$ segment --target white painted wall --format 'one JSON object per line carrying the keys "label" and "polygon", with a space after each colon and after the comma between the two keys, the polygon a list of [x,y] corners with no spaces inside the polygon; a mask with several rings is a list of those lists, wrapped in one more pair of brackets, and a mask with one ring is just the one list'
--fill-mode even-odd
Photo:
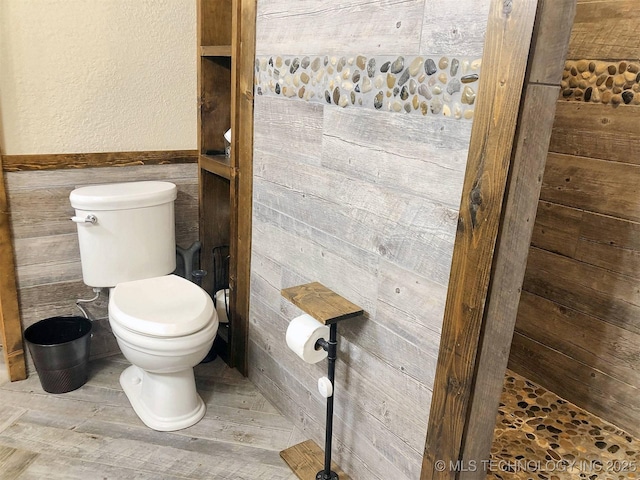
{"label": "white painted wall", "polygon": [[4,152],[8,154],[73,153],[189,149],[196,149],[196,5],[194,0],[0,0],[0,114]]}

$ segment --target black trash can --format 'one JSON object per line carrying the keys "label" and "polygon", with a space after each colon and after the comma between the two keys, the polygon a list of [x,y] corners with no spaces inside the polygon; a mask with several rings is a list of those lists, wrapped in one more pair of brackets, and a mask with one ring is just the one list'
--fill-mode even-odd
{"label": "black trash can", "polygon": [[28,327],[23,334],[28,345],[43,389],[50,393],[64,393],[80,388],[88,379],[88,364],[92,323],[87,318],[76,316],[68,316],[66,317],[53,317],[42,320]]}

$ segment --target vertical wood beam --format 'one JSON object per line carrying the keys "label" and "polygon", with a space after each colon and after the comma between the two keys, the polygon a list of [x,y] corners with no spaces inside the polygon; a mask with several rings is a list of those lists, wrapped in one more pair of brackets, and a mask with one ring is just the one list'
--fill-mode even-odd
{"label": "vertical wood beam", "polygon": [[[571,23],[563,15],[558,38],[536,45],[536,35],[549,34],[548,17],[551,13],[544,0],[494,0],[491,5],[483,58],[483,64],[455,242],[442,335],[421,476],[421,480],[463,477],[454,467],[472,467],[468,462],[483,460],[489,452],[499,397],[498,385],[502,384],[526,260],[528,246],[540,184],[554,113],[557,87],[526,88],[526,73],[544,83],[554,76],[554,85],[560,82],[557,67],[547,70],[544,61],[534,60],[536,51],[551,58],[555,65],[563,62]],[[475,472],[467,473],[465,478],[481,478],[486,474],[478,464]],[[544,102],[542,111],[536,110],[534,102]],[[520,120],[519,136],[516,141],[516,129]],[[499,332],[500,338],[490,337]]]}
{"label": "vertical wood beam", "polygon": [[231,300],[234,314],[231,344],[231,364],[246,376],[248,372],[248,342],[252,216],[253,154],[253,94],[256,24],[256,0],[238,0],[235,4],[232,36],[233,40],[232,97],[232,139],[235,156],[235,178],[232,178],[231,209],[233,213],[231,232],[237,232],[231,243],[231,258],[235,260],[234,277],[233,282],[235,293]]}
{"label": "vertical wood beam", "polygon": [[[468,465],[472,462],[481,467],[483,461],[489,458],[497,414],[514,331],[540,192],[560,88],[560,84],[576,7],[576,0],[540,0],[529,61],[529,68],[516,136],[516,142],[503,210],[503,216],[498,237],[492,276],[488,292],[480,344],[476,362],[476,374],[462,448],[461,460]],[[470,470],[461,472],[459,479],[468,480],[486,478],[485,468],[479,468],[475,472]]]}
{"label": "vertical wood beam", "polygon": [[2,166],[2,155],[0,155],[0,336],[2,341],[4,361],[11,381],[23,380],[27,377],[18,300],[16,282],[15,264],[10,225],[10,217],[5,186],[4,174]]}

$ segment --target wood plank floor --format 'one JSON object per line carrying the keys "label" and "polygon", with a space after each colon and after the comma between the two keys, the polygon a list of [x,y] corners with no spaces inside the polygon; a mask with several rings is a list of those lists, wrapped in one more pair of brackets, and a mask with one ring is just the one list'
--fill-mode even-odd
{"label": "wood plank floor", "polygon": [[258,391],[250,381],[225,365],[220,359],[195,367],[198,390],[207,405],[207,415],[195,426],[176,432],[156,432],[144,426],[134,413],[119,384],[119,374],[129,364],[121,355],[92,361],[89,381],[77,391],[55,395],[44,392],[35,373],[25,381],[10,383],[0,376],[0,479],[201,479],[283,479],[292,480],[297,478],[279,456],[279,451],[306,439]]}

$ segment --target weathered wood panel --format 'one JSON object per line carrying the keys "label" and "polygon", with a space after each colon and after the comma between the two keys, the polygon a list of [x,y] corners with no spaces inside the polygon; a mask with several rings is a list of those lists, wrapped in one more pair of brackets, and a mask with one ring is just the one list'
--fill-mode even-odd
{"label": "weathered wood panel", "polygon": [[[615,378],[623,379],[631,385],[640,385],[640,372],[637,367],[640,356],[637,346],[640,345],[640,334],[632,332],[606,322],[598,318],[569,308],[542,297],[523,291],[519,308],[519,315],[515,330],[534,341],[541,343],[601,372]],[[598,347],[594,350],[594,339],[597,339]]]}
{"label": "weathered wood panel", "polygon": [[637,181],[640,177],[640,165],[634,165],[582,157],[578,157],[549,153],[541,193],[541,199],[548,201],[630,220],[635,221],[640,221],[640,185]]}
{"label": "weathered wood panel", "polygon": [[[323,444],[324,434],[324,401],[315,399],[297,378],[276,362],[262,348],[250,342],[250,352],[251,364],[261,365],[259,369],[261,374],[255,380],[260,388],[269,385],[269,393],[279,399],[278,404],[285,407],[286,411],[295,409],[296,413],[295,417],[303,429],[318,443]],[[380,471],[399,479],[406,475],[383,457],[378,457],[373,466],[368,459],[373,449],[371,441],[375,439],[365,437],[358,428],[347,426],[336,415],[334,431],[334,453],[332,457],[347,473],[353,477],[352,471],[364,472],[371,478],[379,477]],[[343,437],[349,441],[344,442]]]}
{"label": "weathered wood panel", "polygon": [[595,316],[611,324],[636,333],[640,333],[640,293],[638,289],[637,280],[617,273],[532,247],[530,251],[528,265],[523,288],[530,292],[584,313]]}
{"label": "weathered wood panel", "polygon": [[640,106],[627,105],[623,108],[614,108],[610,105],[591,103],[558,101],[554,126],[549,151],[551,152],[636,164],[640,164],[640,158],[637,154],[637,139],[640,135]]}
{"label": "weathered wood panel", "polygon": [[531,244],[536,247],[566,256],[574,257],[580,233],[580,222],[583,216],[583,211],[544,201],[539,201],[532,238]]}
{"label": "weathered wood panel", "polygon": [[[347,109],[328,109],[325,115],[322,142],[322,166],[380,187],[398,189],[454,208],[458,208],[462,185],[462,177],[466,163],[468,140],[471,130],[471,122],[453,123],[444,118],[432,118],[412,115],[408,116],[367,110]],[[384,123],[377,121],[381,114],[386,116]],[[398,150],[398,145],[403,145],[402,149]]]}
{"label": "weathered wood panel", "polygon": [[537,215],[532,245],[536,247],[635,278],[640,278],[640,223],[547,202],[540,202]]}
{"label": "weathered wood panel", "polygon": [[[307,54],[325,54],[331,52],[362,52],[382,54],[418,54],[423,20],[424,0],[375,1],[371,0],[345,0],[335,3],[328,3],[323,0],[300,0],[293,3],[286,0],[258,1],[256,33],[257,42],[256,47],[257,55],[302,53]],[[304,37],[304,43],[299,42]]]}
{"label": "weathered wood panel", "polygon": [[[295,355],[282,350],[287,321],[301,311],[276,295],[281,288],[317,281],[364,309],[365,316],[340,323],[336,406],[338,419],[334,431],[334,459],[351,478],[377,478],[384,475],[400,479],[418,478],[422,456],[452,252],[471,123],[433,116],[405,115],[354,107],[343,109],[328,105],[260,95],[255,98],[252,272],[250,318],[250,378],[292,418],[300,429],[321,445],[323,437],[324,403],[315,390],[316,377],[325,374],[319,365],[302,365]],[[374,2],[352,0],[333,5],[315,0],[290,1],[258,1],[256,49],[258,55],[329,55],[405,55],[480,56],[486,23],[489,0],[438,1],[408,0]]]}
{"label": "weathered wood panel", "polygon": [[453,56],[457,55],[482,57],[486,28],[486,19],[489,14],[489,2],[482,0],[462,0],[455,2],[447,0],[426,0],[422,29],[422,37],[420,43],[420,53],[426,55],[438,55]]}
{"label": "weathered wood panel", "polygon": [[581,407],[605,419],[616,419],[616,425],[624,425],[626,431],[636,436],[640,434],[639,424],[640,410],[637,399],[640,394],[640,390],[620,380],[605,374],[594,368],[579,362],[569,356],[534,341],[515,332],[509,364],[510,369],[518,371],[538,384],[550,384],[554,386],[554,393],[566,399],[578,399]]}
{"label": "weathered wood panel", "polygon": [[255,158],[259,164],[254,186],[255,200],[294,218],[304,219],[309,225],[408,269],[421,272],[434,281],[444,285],[449,277],[451,250],[455,229],[456,212],[452,207],[393,188],[369,183],[353,176],[312,166],[300,165],[294,168],[289,162],[273,157]]}
{"label": "weathered wood panel", "polygon": [[631,59],[638,58],[637,27],[640,22],[640,14],[636,0],[579,0],[576,15],[568,57],[570,59],[598,59],[602,60]]}
{"label": "weathered wood panel", "polygon": [[[90,184],[145,180],[165,180],[174,182],[178,187],[178,197],[176,201],[176,240],[179,245],[186,247],[198,238],[197,164],[173,164],[102,168],[97,171],[91,168],[38,171],[7,172],[7,193],[11,211],[11,226],[16,254],[16,275],[20,301],[20,314],[24,328],[42,319],[57,315],[81,314],[75,306],[75,299],[94,297],[92,290],[82,283],[81,266],[75,224],[68,219],[75,213],[69,202],[69,194],[76,187]],[[99,356],[119,351],[106,321],[94,331],[92,355]],[[86,305],[88,311],[93,319],[107,319],[107,302],[104,298],[95,303]]]}
{"label": "weathered wood panel", "polygon": [[254,149],[254,172],[259,174],[261,167],[260,159],[263,153],[267,153],[284,161],[289,161],[297,163],[307,163],[319,166],[322,152],[323,130],[323,117],[324,109],[322,105],[297,101],[292,101],[285,103],[275,97],[256,97],[254,113],[255,122]]}
{"label": "weathered wood panel", "polygon": [[581,225],[580,236],[575,255],[576,259],[619,273],[630,276],[636,279],[640,279],[640,223],[625,220],[589,212],[585,212]]}

